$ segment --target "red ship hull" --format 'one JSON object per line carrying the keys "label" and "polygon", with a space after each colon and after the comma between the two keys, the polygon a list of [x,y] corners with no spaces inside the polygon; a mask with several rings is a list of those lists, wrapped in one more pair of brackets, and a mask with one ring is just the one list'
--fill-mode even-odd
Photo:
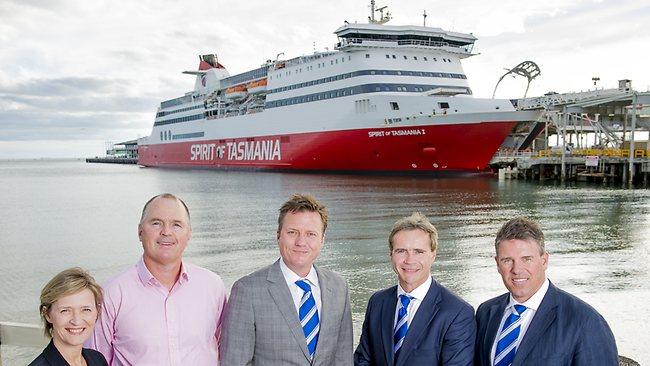
{"label": "red ship hull", "polygon": [[145,166],[168,167],[234,169],[345,171],[374,172],[412,172],[479,171],[484,170],[497,149],[516,124],[516,121],[489,122],[407,127],[364,129],[250,137],[157,144],[139,146],[139,164]]}

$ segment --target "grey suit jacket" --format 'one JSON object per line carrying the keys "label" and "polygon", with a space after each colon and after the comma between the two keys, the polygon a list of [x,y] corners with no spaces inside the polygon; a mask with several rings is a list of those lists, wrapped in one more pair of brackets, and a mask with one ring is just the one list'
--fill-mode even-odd
{"label": "grey suit jacket", "polygon": [[288,287],[281,271],[278,260],[273,264],[242,278],[234,283],[227,306],[221,336],[221,345],[220,350],[222,366],[266,365],[352,365],[352,326],[348,287],[344,280],[338,275],[326,269],[316,268],[321,291],[320,333],[314,359],[310,361],[302,328]]}

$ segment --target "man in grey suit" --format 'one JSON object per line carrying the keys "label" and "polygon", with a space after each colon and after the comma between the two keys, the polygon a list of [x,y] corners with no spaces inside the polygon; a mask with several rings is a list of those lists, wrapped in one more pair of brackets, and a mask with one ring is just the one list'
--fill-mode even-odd
{"label": "man in grey suit", "polygon": [[277,240],[281,258],[271,265],[242,278],[234,283],[226,311],[221,344],[221,366],[256,365],[352,365],[352,325],[347,284],[340,276],[328,270],[313,265],[323,245],[328,216],[326,207],[310,195],[294,194],[280,209],[278,221]]}

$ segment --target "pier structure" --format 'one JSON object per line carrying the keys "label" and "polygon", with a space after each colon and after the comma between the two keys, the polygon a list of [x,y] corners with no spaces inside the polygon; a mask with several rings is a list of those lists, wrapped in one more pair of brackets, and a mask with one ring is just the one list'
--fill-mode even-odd
{"label": "pier structure", "polygon": [[[650,92],[639,92],[632,89],[630,79],[619,80],[619,89],[599,89],[583,92],[558,94],[548,93],[541,97],[527,98],[513,101],[519,110],[544,110],[541,120],[525,123],[520,123],[506,140],[490,162],[492,169],[503,169],[500,176],[505,177],[540,180],[553,179],[564,180],[594,180],[606,182],[623,182],[629,185],[642,184],[647,187],[649,183],[650,165],[650,138],[642,141],[634,137],[642,132],[650,136]],[[556,142],[551,148],[550,140]]]}
{"label": "pier structure", "polygon": [[85,158],[87,163],[102,163],[125,164],[137,164],[138,160],[138,145],[137,140],[131,140],[118,143],[106,142],[106,155],[103,157]]}

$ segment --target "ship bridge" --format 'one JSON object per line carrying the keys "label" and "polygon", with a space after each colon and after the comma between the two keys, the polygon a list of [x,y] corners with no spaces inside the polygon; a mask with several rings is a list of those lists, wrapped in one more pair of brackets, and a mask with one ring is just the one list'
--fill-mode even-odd
{"label": "ship bridge", "polygon": [[380,24],[352,24],[348,23],[333,32],[338,36],[339,40],[336,46],[336,50],[345,50],[375,48],[401,48],[440,49],[457,54],[462,58],[472,56],[473,45],[477,38],[470,34],[451,32],[438,28],[408,25],[402,26],[395,26]]}

